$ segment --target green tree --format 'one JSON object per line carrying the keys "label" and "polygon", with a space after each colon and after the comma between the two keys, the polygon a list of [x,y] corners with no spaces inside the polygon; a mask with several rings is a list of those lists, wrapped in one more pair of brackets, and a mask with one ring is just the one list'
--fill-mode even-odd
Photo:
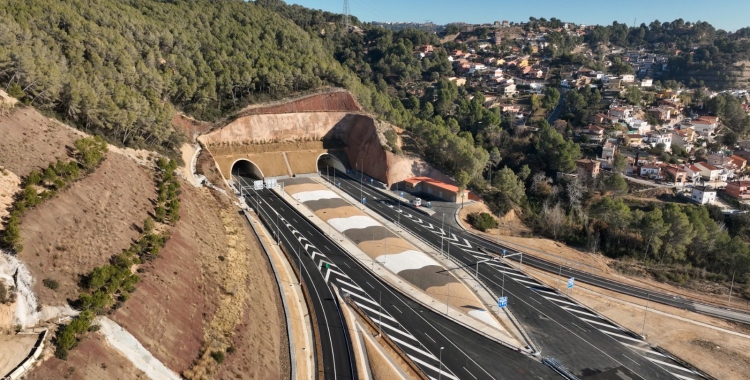
{"label": "green tree", "polygon": [[619,173],[624,173],[626,169],[627,163],[626,157],[620,154],[621,153],[616,153],[613,158],[613,162],[612,164],[614,172]]}
{"label": "green tree", "polygon": [[539,131],[535,139],[535,147],[544,165],[549,171],[572,172],[576,167],[575,161],[581,157],[580,147],[572,141],[566,139],[559,133],[552,128],[544,119],[539,125]]}
{"label": "green tree", "polygon": [[525,186],[522,180],[509,168],[506,165],[493,176],[493,185],[504,198],[513,205],[521,205],[525,198]]}
{"label": "green tree", "polygon": [[662,239],[666,234],[669,227],[668,225],[664,223],[662,212],[660,208],[653,208],[655,209],[645,214],[641,220],[638,226],[644,245],[644,259],[648,258],[649,249],[656,254],[660,249],[662,244]]}
{"label": "green tree", "polygon": [[560,100],[560,95],[559,91],[555,88],[550,86],[547,86],[544,91],[543,107],[548,110],[552,109],[557,105]]}
{"label": "green tree", "polygon": [[463,208],[464,193],[466,189],[466,187],[471,179],[471,178],[467,172],[463,171],[459,171],[459,172],[456,177],[456,182],[457,180],[459,191],[460,196],[461,194],[462,202],[462,206]]}
{"label": "green tree", "polygon": [[679,206],[673,203],[669,203],[664,206],[663,215],[664,223],[669,226],[666,234],[664,238],[664,242],[661,255],[659,257],[659,261],[667,259],[671,262],[681,262],[685,260],[685,253],[687,246],[694,236],[692,226],[689,219]]}
{"label": "green tree", "polygon": [[620,196],[626,194],[628,190],[628,186],[626,181],[620,174],[616,173],[612,173],[610,174],[605,174],[601,176],[601,182],[602,188],[604,192],[610,193],[614,196]]}

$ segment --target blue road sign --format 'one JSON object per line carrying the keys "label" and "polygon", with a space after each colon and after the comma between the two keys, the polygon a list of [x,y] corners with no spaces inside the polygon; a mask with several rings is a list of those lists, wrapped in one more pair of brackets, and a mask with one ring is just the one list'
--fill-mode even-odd
{"label": "blue road sign", "polygon": [[362,203],[365,204],[366,204],[366,198],[363,197],[362,199]]}
{"label": "blue road sign", "polygon": [[506,296],[502,297],[498,297],[498,307],[501,308],[507,307],[508,301],[508,297]]}
{"label": "blue road sign", "polygon": [[575,281],[574,277],[572,277],[568,280],[567,284],[567,288],[570,289],[574,287],[574,283]]}
{"label": "blue road sign", "polygon": [[400,192],[400,196],[403,197],[404,195],[404,193],[402,192]]}
{"label": "blue road sign", "polygon": [[505,257],[506,253],[506,249],[503,249],[502,252],[502,257]]}

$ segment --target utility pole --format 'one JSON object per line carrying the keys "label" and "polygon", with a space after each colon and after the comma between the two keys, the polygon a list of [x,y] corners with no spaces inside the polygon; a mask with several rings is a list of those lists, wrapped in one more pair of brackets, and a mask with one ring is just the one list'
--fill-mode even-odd
{"label": "utility pole", "polygon": [[449,242],[447,244],[447,252],[446,256],[448,257],[450,256],[449,251],[450,253],[450,224],[448,227]]}
{"label": "utility pole", "polygon": [[732,281],[731,282],[729,296],[728,302],[731,306],[731,299],[733,287],[733,284],[736,271],[733,271]]}

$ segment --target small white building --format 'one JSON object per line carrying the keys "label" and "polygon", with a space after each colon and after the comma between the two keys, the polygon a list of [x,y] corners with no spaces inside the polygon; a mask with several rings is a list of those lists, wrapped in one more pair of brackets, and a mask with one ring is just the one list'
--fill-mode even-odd
{"label": "small white building", "polygon": [[635,80],[635,75],[631,74],[625,74],[621,76],[621,78],[622,82],[629,83],[633,83]]}
{"label": "small white building", "polygon": [[696,186],[698,187],[693,187],[691,195],[691,200],[697,203],[702,204],[706,204],[713,203],[716,199],[717,193],[715,189],[708,188],[704,186]]}
{"label": "small white building", "polygon": [[641,80],[641,87],[652,87],[653,85],[653,79],[649,78],[645,78]]}

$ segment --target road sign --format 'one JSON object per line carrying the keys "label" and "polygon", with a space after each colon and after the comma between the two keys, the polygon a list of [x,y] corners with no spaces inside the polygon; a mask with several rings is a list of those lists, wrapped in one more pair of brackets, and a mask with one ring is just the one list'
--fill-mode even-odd
{"label": "road sign", "polygon": [[502,296],[504,297],[498,297],[498,307],[501,308],[507,307],[508,301],[508,297],[506,296]]}
{"label": "road sign", "polygon": [[259,191],[257,190],[262,190],[264,186],[264,184],[262,180],[257,180],[253,182],[253,184],[254,190]]}
{"label": "road sign", "polygon": [[266,188],[271,189],[275,188],[278,186],[277,181],[276,179],[266,179]]}
{"label": "road sign", "polygon": [[502,257],[505,257],[506,253],[506,249],[503,249],[502,252]]}
{"label": "road sign", "polygon": [[364,196],[362,199],[362,203],[365,204],[366,204],[366,199]]}
{"label": "road sign", "polygon": [[567,284],[567,288],[570,289],[574,287],[574,283],[575,281],[574,277],[572,277],[568,280]]}

